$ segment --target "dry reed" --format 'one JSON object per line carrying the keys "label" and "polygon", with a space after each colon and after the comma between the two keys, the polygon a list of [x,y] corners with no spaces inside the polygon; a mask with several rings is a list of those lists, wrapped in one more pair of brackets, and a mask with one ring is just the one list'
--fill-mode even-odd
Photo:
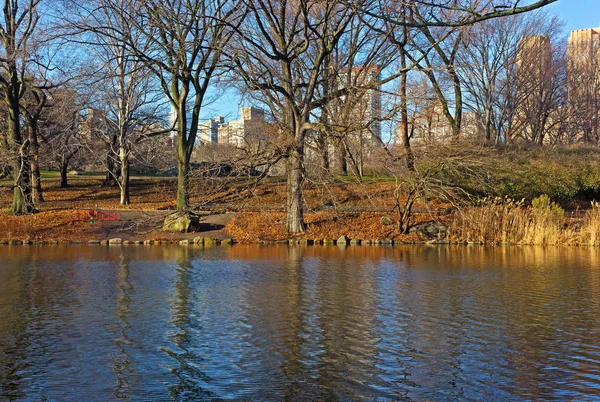
{"label": "dry reed", "polygon": [[455,242],[472,242],[488,244],[556,245],[583,245],[600,246],[600,203],[594,201],[582,220],[570,222],[565,218],[564,210],[544,195],[533,200],[531,206],[527,206],[524,201],[516,201],[506,198],[484,199],[477,205],[465,208],[460,211],[453,225],[449,240]]}

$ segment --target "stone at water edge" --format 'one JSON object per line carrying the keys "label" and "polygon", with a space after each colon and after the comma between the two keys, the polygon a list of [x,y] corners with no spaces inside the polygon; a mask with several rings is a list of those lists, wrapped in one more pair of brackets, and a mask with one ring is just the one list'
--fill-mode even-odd
{"label": "stone at water edge", "polygon": [[359,239],[353,239],[351,240],[350,241],[350,245],[359,245],[361,244],[361,240]]}
{"label": "stone at water edge", "polygon": [[187,245],[192,244],[194,243],[190,243],[190,241],[186,239],[182,240],[180,240],[179,243],[181,245]]}
{"label": "stone at water edge", "polygon": [[186,212],[176,212],[166,216],[163,223],[162,230],[166,232],[177,233],[189,232],[192,225],[198,224],[199,220],[199,216]]}
{"label": "stone at water edge", "polygon": [[343,235],[339,237],[336,242],[337,245],[346,245],[348,244],[350,240],[347,236]]}
{"label": "stone at water edge", "polygon": [[202,245],[204,242],[204,238],[202,237],[195,237],[193,240],[194,244],[198,245]]}
{"label": "stone at water edge", "polygon": [[214,238],[204,237],[203,241],[204,243],[204,245],[215,245],[219,243],[219,240]]}
{"label": "stone at water edge", "polygon": [[221,240],[221,244],[224,245],[231,245],[233,244],[233,240],[229,238]]}
{"label": "stone at water edge", "polygon": [[324,243],[322,244],[329,245],[333,244],[336,242],[331,238],[324,238],[322,242]]}
{"label": "stone at water edge", "polygon": [[119,245],[123,243],[123,242],[121,238],[112,238],[114,239],[110,239],[108,242],[109,245]]}

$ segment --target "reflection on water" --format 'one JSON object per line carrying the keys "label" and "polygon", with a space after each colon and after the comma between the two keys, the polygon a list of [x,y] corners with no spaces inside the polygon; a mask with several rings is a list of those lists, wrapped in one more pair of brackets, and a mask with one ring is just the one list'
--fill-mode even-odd
{"label": "reflection on water", "polygon": [[226,399],[259,400],[375,400],[479,400],[592,399],[600,396],[600,250],[587,248],[384,247],[276,247],[242,246],[222,247],[45,247],[0,247],[0,400],[116,400],[120,399],[181,400]]}

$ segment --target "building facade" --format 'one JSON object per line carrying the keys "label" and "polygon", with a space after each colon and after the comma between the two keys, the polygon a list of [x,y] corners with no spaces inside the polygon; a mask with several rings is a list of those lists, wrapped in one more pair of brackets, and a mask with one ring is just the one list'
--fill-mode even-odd
{"label": "building facade", "polygon": [[218,143],[219,139],[218,135],[220,126],[222,126],[225,122],[224,117],[220,116],[199,123],[198,132],[198,142],[206,144],[214,144]]}
{"label": "building facade", "polygon": [[218,144],[229,145],[241,148],[248,146],[252,141],[259,141],[262,137],[267,124],[266,123],[264,110],[256,107],[246,107],[241,109],[240,119],[230,121],[219,125],[217,130]]}
{"label": "building facade", "polygon": [[575,131],[578,138],[585,142],[600,143],[600,28],[590,28],[571,31],[568,43],[567,88],[567,108],[570,131]]}

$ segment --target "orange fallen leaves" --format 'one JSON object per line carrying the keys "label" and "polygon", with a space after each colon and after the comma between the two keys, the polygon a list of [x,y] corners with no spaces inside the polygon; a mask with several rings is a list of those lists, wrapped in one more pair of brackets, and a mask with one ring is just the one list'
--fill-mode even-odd
{"label": "orange fallen leaves", "polygon": [[45,211],[33,215],[21,216],[14,216],[0,213],[0,241],[7,241],[12,239],[21,240],[35,240],[78,241],[96,239],[97,235],[89,221],[84,221],[72,222],[72,211],[66,210],[59,211]]}
{"label": "orange fallen leaves", "polygon": [[385,215],[378,213],[337,213],[328,211],[322,212],[309,213],[304,217],[307,225],[305,233],[295,236],[291,236],[285,231],[285,213],[259,212],[251,212],[241,213],[225,226],[225,232],[237,241],[243,243],[250,243],[260,241],[277,241],[291,238],[302,239],[321,239],[328,237],[336,239],[344,234],[352,239],[391,239],[408,242],[422,240],[414,234],[404,235],[399,233],[396,225],[382,225],[381,218]]}
{"label": "orange fallen leaves", "polygon": [[[70,180],[70,188],[60,188],[58,179],[44,179],[42,183],[45,202],[39,205],[40,213],[28,216],[13,216],[0,212],[0,240],[86,240],[99,238],[96,228],[88,222],[71,222],[71,211],[81,209],[99,209],[117,211],[143,211],[175,209],[176,178],[134,178],[131,183],[131,205],[119,206],[120,191],[118,187],[103,187],[101,177],[78,177]],[[413,237],[399,234],[396,225],[385,225],[381,224],[382,213],[358,212],[348,212],[357,207],[387,211],[386,215],[395,220],[394,211],[393,182],[373,182],[357,183],[349,180],[344,182],[320,183],[307,182],[304,194],[307,211],[305,218],[307,225],[306,233],[297,238],[318,239],[346,235],[352,238],[369,239],[383,238],[412,241]],[[241,213],[226,226],[226,233],[238,242],[253,242],[259,240],[273,241],[291,238],[285,229],[284,207],[286,203],[286,184],[282,181],[264,181],[257,185],[246,179],[192,179],[190,202],[200,207],[208,201],[217,205],[234,205]],[[12,199],[12,193],[8,186],[0,186],[0,203],[7,209]],[[431,220],[431,216],[416,217],[416,222]],[[323,211],[315,212],[323,207],[332,208]]]}

